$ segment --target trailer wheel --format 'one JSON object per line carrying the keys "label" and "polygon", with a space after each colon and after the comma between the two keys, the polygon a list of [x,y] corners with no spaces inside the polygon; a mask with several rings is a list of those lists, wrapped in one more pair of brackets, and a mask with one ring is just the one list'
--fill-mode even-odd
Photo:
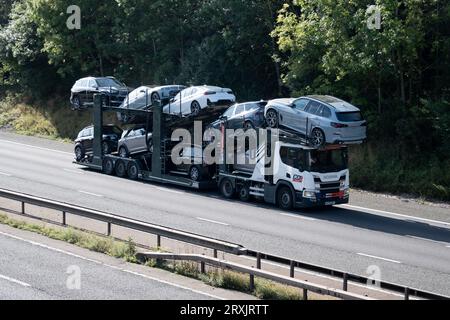
{"label": "trailer wheel", "polygon": [[117,160],[116,163],[115,170],[118,177],[125,177],[127,175],[127,171],[125,163],[123,160]]}
{"label": "trailer wheel", "polygon": [[103,165],[103,170],[105,174],[109,175],[113,175],[114,173],[114,164],[112,159],[108,158],[104,160]]}
{"label": "trailer wheel", "polygon": [[277,193],[277,203],[280,208],[284,210],[291,210],[293,207],[293,196],[291,191],[290,188],[286,187],[281,187]]}
{"label": "trailer wheel", "polygon": [[132,180],[137,180],[139,176],[139,167],[137,163],[133,161],[129,163],[127,173],[128,173],[128,177]]}
{"label": "trailer wheel", "polygon": [[243,185],[240,190],[239,195],[240,200],[244,202],[249,202],[250,200],[250,189],[248,185]]}
{"label": "trailer wheel", "polygon": [[232,199],[234,196],[236,191],[231,180],[229,178],[225,178],[221,181],[220,186],[220,190],[222,195],[227,199]]}

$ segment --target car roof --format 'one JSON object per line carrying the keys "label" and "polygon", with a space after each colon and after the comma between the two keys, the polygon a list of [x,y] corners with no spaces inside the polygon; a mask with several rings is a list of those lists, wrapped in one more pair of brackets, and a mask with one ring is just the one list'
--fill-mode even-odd
{"label": "car roof", "polygon": [[361,110],[360,109],[349,103],[345,101],[335,97],[327,95],[313,95],[305,97],[311,99],[312,99],[326,104],[332,107],[338,112],[358,112]]}
{"label": "car roof", "polygon": [[268,102],[271,103],[275,103],[279,104],[288,105],[292,104],[293,102],[297,100],[298,99],[292,98],[282,98],[278,99],[275,99]]}

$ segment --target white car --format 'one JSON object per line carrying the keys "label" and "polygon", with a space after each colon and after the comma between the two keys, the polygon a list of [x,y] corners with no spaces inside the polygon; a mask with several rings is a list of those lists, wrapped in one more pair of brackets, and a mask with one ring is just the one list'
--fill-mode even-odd
{"label": "white car", "polygon": [[194,115],[194,116],[200,113],[200,111],[206,108],[213,108],[216,106],[228,106],[236,102],[236,98],[231,89],[212,86],[199,86],[188,88],[180,92],[176,97],[172,99],[168,105],[164,106],[163,113],[183,116]]}

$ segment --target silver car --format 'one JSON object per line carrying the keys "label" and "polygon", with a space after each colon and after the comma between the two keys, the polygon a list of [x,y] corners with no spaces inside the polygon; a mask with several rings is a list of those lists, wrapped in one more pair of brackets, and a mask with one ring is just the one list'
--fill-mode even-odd
{"label": "silver car", "polygon": [[367,137],[367,123],[363,118],[360,109],[340,99],[329,96],[309,96],[296,99],[279,99],[270,101],[265,109],[265,116],[268,127],[273,128],[279,128],[283,127],[293,130],[307,138],[313,147],[321,147],[327,144],[354,144],[363,143]]}
{"label": "silver car", "polygon": [[141,153],[151,152],[153,148],[152,137],[152,133],[146,134],[146,129],[142,128],[136,128],[125,131],[118,143],[118,152],[120,157],[124,158],[128,158],[129,156]]}

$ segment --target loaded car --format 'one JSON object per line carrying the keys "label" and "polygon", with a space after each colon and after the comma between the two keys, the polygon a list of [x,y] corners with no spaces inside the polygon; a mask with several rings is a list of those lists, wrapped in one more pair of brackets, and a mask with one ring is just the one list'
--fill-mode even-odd
{"label": "loaded car", "polygon": [[153,146],[152,139],[152,133],[146,134],[146,129],[142,127],[135,127],[135,128],[125,131],[118,143],[118,150],[119,156],[123,158],[127,158],[132,155],[143,153],[151,151]]}
{"label": "loaded car", "polygon": [[191,180],[196,181],[201,181],[204,177],[209,177],[214,169],[214,166],[207,165],[204,160],[203,155],[203,147],[195,145],[193,146],[187,146],[181,149],[179,156],[179,160],[183,163],[175,166],[177,173],[188,175]]}
{"label": "loaded car", "polygon": [[[75,142],[75,156],[77,161],[82,161],[86,156],[93,152],[94,130],[94,126],[89,126],[80,131]],[[103,127],[102,150],[102,154],[109,154],[117,149],[119,140],[123,133],[123,130],[118,127],[114,125],[107,125]]]}
{"label": "loaded car", "polygon": [[[175,97],[179,92],[187,87],[180,85],[170,85],[168,86],[158,86],[154,87],[150,86],[142,86],[129,93],[128,95],[120,106],[120,108],[127,109],[140,110],[144,110],[153,105],[155,101],[159,100],[167,103],[171,99]],[[118,113],[117,115],[119,120],[123,123],[129,123],[136,120],[136,116],[131,116],[124,113]]]}
{"label": "loaded car", "polygon": [[191,87],[183,90],[172,99],[171,99],[169,104],[163,107],[163,113],[182,116],[197,115],[204,109],[217,107],[228,106],[236,102],[236,98],[231,89],[212,86],[199,86],[195,87]]}
{"label": "loaded car", "polygon": [[212,123],[209,127],[216,129],[220,129],[222,124],[227,121],[227,129],[254,129],[259,128],[264,126],[265,122],[264,113],[265,107],[268,103],[265,101],[260,101],[258,102],[251,102],[236,104],[231,107],[224,113],[220,119]]}
{"label": "loaded car", "polygon": [[363,118],[360,109],[345,101],[331,96],[309,96],[296,99],[279,99],[270,101],[265,109],[265,116],[268,127],[273,128],[277,128],[282,127],[293,130],[305,136],[310,142],[313,147],[322,147],[326,144],[352,144],[363,143],[367,137],[367,123]]}
{"label": "loaded car", "polygon": [[102,104],[105,106],[111,106],[115,107],[120,106],[127,96],[129,91],[128,87],[113,77],[88,77],[78,80],[71,89],[71,96],[70,100],[72,107],[72,109],[77,110],[84,108],[88,106],[93,106],[95,94],[102,94]]}

